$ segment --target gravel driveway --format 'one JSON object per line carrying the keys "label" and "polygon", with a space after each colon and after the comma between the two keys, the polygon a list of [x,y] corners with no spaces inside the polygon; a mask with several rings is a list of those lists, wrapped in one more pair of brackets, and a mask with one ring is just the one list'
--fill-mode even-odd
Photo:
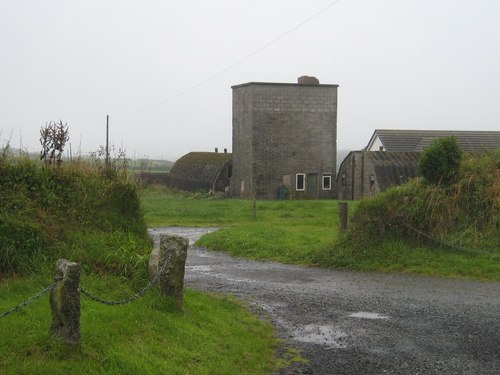
{"label": "gravel driveway", "polygon": [[[278,336],[286,340],[287,344],[300,350],[309,363],[284,370],[279,374],[500,374],[500,283],[454,280],[397,274],[364,273],[326,270],[286,265],[272,262],[252,261],[231,257],[223,253],[210,251],[200,248],[190,248],[186,269],[186,284],[191,288],[215,292],[231,293],[267,311],[275,326]],[[203,234],[215,229],[157,228],[151,230],[151,234],[170,233],[188,237],[192,243]]]}

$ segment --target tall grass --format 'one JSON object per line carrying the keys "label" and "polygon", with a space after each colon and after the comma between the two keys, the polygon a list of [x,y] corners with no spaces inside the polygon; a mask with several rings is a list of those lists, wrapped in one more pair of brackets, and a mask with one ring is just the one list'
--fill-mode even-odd
{"label": "tall grass", "polygon": [[[143,254],[148,250],[149,243],[136,184],[118,170],[97,167],[81,162],[69,163],[60,167],[42,167],[37,162],[24,158],[0,157],[0,164],[0,251],[0,269],[1,273],[29,273],[35,271],[39,262],[44,259],[52,260],[59,256],[71,257],[76,261],[84,260],[90,262],[101,257],[84,257],[83,245],[89,245],[85,238],[100,232],[104,237],[114,233],[118,236],[133,237],[139,251]],[[101,249],[102,254],[115,245],[110,241],[107,247]]]}
{"label": "tall grass", "polygon": [[[144,296],[124,306],[106,306],[82,298],[81,319],[82,347],[78,350],[70,350],[48,334],[50,308],[45,296],[15,313],[0,319],[0,373],[5,374],[214,374],[264,374],[272,372],[277,362],[274,356],[277,345],[270,325],[250,315],[244,306],[231,298],[211,296],[187,290],[182,309],[153,289]],[[148,257],[152,246],[146,230],[138,187],[128,176],[124,169],[110,168],[99,161],[91,164],[79,161],[52,168],[41,167],[37,162],[0,153],[0,292],[0,313],[5,312],[49,284],[53,276],[54,261],[61,257],[80,263],[82,269],[81,286],[108,300],[120,299],[131,295],[146,283]]]}
{"label": "tall grass", "polygon": [[432,237],[444,243],[455,244],[459,247],[476,248],[482,250],[494,250],[500,248],[500,149],[496,152],[486,153],[480,156],[469,155],[465,160],[460,171],[460,177],[456,183],[448,186],[428,184],[421,179],[416,179],[405,185],[390,190],[373,198],[362,202],[352,221],[350,238],[361,240],[367,239],[371,242],[393,239],[422,244],[433,242]]}
{"label": "tall grass", "polygon": [[416,179],[405,185],[393,188],[386,192],[361,202],[351,221],[347,234],[336,242],[330,250],[320,255],[320,262],[333,267],[344,267],[363,270],[394,270],[455,277],[469,277],[500,280],[500,150],[480,155],[468,155],[461,166],[460,173],[455,183],[448,186],[428,184],[421,179]]}

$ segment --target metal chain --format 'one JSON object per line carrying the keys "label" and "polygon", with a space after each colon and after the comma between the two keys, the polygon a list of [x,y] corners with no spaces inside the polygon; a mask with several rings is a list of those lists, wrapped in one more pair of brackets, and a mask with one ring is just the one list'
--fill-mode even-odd
{"label": "metal chain", "polygon": [[461,251],[466,252],[470,252],[490,255],[494,253],[491,252],[483,251],[480,250],[467,248],[462,246],[458,246],[454,244],[436,238],[416,228],[408,223],[404,220],[402,220],[403,225],[404,225],[410,229],[432,241],[433,241],[443,246],[444,246]]}
{"label": "metal chain", "polygon": [[[160,276],[162,276],[165,271],[167,264],[166,260],[152,280],[143,288],[133,295],[127,298],[121,300],[113,301],[108,301],[94,295],[80,286],[79,291],[93,301],[108,305],[119,305],[126,304],[135,300],[141,297],[153,286]],[[0,314],[0,318],[5,317],[17,311],[21,308],[28,305],[46,293],[56,287],[58,281],[62,280],[62,277],[55,277],[53,283],[43,289],[25,301],[20,303],[6,312]]]}
{"label": "metal chain", "polygon": [[152,280],[151,279],[146,286],[130,297],[119,300],[113,301],[105,300],[95,295],[81,287],[79,289],[80,292],[93,301],[107,305],[121,305],[129,303],[141,297],[153,286],[160,276],[162,276],[165,270],[167,265],[167,261],[166,260]]}
{"label": "metal chain", "polygon": [[54,279],[54,282],[31,297],[25,301],[22,302],[11,309],[1,314],[0,313],[0,318],[2,318],[11,314],[17,311],[21,308],[28,305],[40,297],[44,294],[51,290],[56,286],[57,282],[61,280],[63,278],[59,277],[58,277]]}

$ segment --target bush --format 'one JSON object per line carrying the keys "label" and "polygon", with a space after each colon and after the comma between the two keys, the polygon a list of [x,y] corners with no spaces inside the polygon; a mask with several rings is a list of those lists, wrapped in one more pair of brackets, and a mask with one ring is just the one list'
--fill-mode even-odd
{"label": "bush", "polygon": [[10,215],[0,215],[0,272],[3,273],[7,272],[24,273],[28,272],[33,268],[31,260],[33,260],[37,253],[43,250],[47,243],[44,233],[38,224],[29,221],[24,218]]}
{"label": "bush", "polygon": [[450,185],[458,180],[458,172],[462,156],[462,152],[455,137],[436,138],[429,147],[424,150],[418,164],[419,174],[424,178],[426,182],[433,184],[437,184],[441,183],[445,185]]}
{"label": "bush", "polygon": [[[29,159],[0,157],[0,272],[28,273],[35,270],[32,265],[36,258],[52,261],[59,256],[63,256],[74,261],[84,260],[90,262],[95,258],[95,265],[102,269],[102,258],[83,256],[91,244],[87,241],[74,240],[84,238],[96,239],[109,233],[114,233],[118,243],[99,249],[104,255],[110,251],[119,251],[141,255],[148,251],[149,240],[142,211],[138,187],[125,173],[108,173],[104,170],[81,162],[66,163],[59,168],[46,168]],[[135,250],[128,246],[122,247],[124,239],[133,244],[137,244],[139,248]],[[121,259],[130,258],[125,253]],[[113,264],[111,267],[122,268]],[[130,276],[129,268],[126,275]]]}
{"label": "bush", "polygon": [[350,243],[365,246],[369,244],[382,243],[388,240],[404,241],[419,245],[428,244],[437,245],[430,237],[450,243],[460,243],[469,247],[494,249],[500,247],[500,151],[486,153],[480,156],[467,155],[460,170],[455,173],[462,177],[450,186],[425,184],[421,179],[416,179],[406,184],[388,190],[372,198],[361,201],[351,221],[347,236]]}

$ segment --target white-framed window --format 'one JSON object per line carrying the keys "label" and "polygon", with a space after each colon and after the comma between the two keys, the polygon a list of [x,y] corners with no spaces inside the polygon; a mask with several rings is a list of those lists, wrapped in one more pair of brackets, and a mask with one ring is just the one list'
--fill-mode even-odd
{"label": "white-framed window", "polygon": [[296,176],[296,191],[305,191],[306,177],[307,176],[303,173],[297,173]]}
{"label": "white-framed window", "polygon": [[331,190],[332,188],[332,176],[330,175],[323,175],[322,180],[322,189],[325,190]]}

